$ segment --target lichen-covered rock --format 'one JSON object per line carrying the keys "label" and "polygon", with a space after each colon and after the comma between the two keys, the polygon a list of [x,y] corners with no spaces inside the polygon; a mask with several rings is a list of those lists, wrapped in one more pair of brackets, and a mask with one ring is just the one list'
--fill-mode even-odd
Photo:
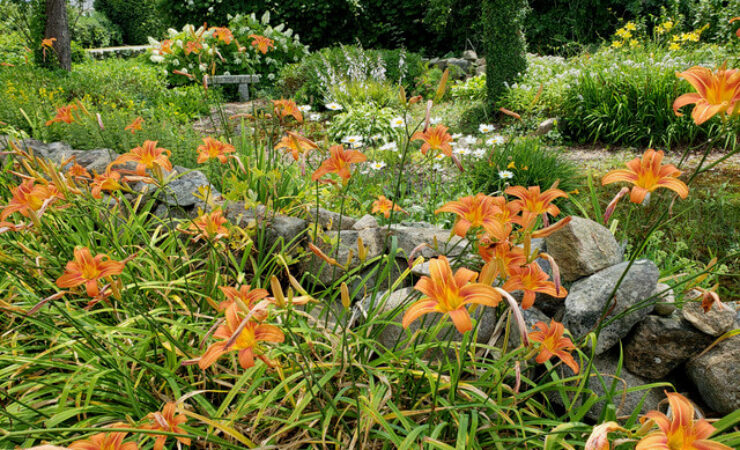
{"label": "lichen-covered rock", "polygon": [[623,257],[620,248],[611,232],[603,226],[591,220],[574,216],[565,227],[555,232],[546,238],[547,251],[559,265],[561,278],[565,281],[573,281],[593,274],[600,270],[619,263]]}
{"label": "lichen-covered rock", "polygon": [[624,358],[625,366],[633,373],[651,379],[656,380],[666,376],[679,365],[704,350],[712,341],[711,337],[697,330],[678,316],[664,317],[649,315],[635,327],[624,347]]}
{"label": "lichen-covered rock", "polygon": [[727,414],[740,409],[740,357],[740,336],[734,336],[720,343],[702,355],[695,357],[687,363],[687,370],[690,378],[697,388],[706,404],[715,411],[721,414]]}
{"label": "lichen-covered rock", "polygon": [[605,322],[619,315],[621,316],[601,329],[596,349],[596,354],[603,353],[625,337],[634,325],[644,319],[653,310],[653,304],[649,303],[643,307],[636,306],[651,296],[657,283],[659,271],[653,262],[648,260],[637,260],[624,277],[613,298],[610,296],[621,276],[628,266],[628,261],[609,267],[573,284],[565,300],[564,325],[578,338],[584,336],[595,328],[604,310],[608,311]]}
{"label": "lichen-covered rock", "polygon": [[451,235],[450,231],[438,228],[408,227],[395,225],[391,227],[391,236],[397,237],[399,249],[403,250],[404,255],[397,255],[408,258],[415,249],[420,248],[413,256],[416,257],[421,256],[428,258],[444,255],[451,257],[460,256],[465,248],[467,247],[468,241],[455,235]]}
{"label": "lichen-covered rock", "polygon": [[378,228],[378,223],[375,217],[366,214],[356,221],[352,227],[352,229],[356,230],[360,230],[368,228]]}
{"label": "lichen-covered rock", "polygon": [[339,229],[340,225],[342,230],[351,230],[356,222],[355,218],[346,215],[342,216],[340,222],[340,214],[323,208],[318,208],[318,214],[316,208],[308,207],[306,209],[307,215],[307,219],[312,225],[315,221],[317,215],[318,217],[318,225],[326,230],[331,230],[335,231]]}
{"label": "lichen-covered rock", "polygon": [[670,286],[664,283],[658,283],[656,287],[655,292],[651,295],[657,298],[654,310],[655,314],[666,317],[671,316],[676,309],[675,302],[675,296],[673,291]]}

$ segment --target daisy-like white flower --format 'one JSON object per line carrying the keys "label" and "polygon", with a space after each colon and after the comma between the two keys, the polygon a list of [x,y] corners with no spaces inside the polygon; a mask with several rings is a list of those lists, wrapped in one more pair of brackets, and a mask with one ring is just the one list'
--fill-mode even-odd
{"label": "daisy-like white flower", "polygon": [[309,120],[312,121],[320,121],[321,119],[321,114],[317,113],[312,113],[308,115]]}
{"label": "daisy-like white flower", "polygon": [[395,152],[398,151],[398,147],[396,143],[397,142],[390,142],[383,145],[379,148],[379,150],[384,151],[391,151]]}
{"label": "daisy-like white flower", "polygon": [[504,137],[500,135],[494,135],[486,141],[486,144],[490,146],[503,144],[505,141]]}
{"label": "daisy-like white flower", "polygon": [[353,148],[361,146],[363,141],[363,137],[358,135],[349,135],[351,136],[346,136],[342,139],[342,143],[348,144],[349,146]]}
{"label": "daisy-like white flower", "polygon": [[437,160],[443,160],[445,156],[444,154],[438,154],[436,155],[435,155],[434,159]]}
{"label": "daisy-like white flower", "polygon": [[477,140],[477,138],[473,136],[465,136],[460,139],[460,145],[464,145],[471,146],[476,144]]}
{"label": "daisy-like white flower", "polygon": [[369,167],[374,170],[379,170],[383,169],[386,165],[386,163],[382,161],[373,161],[369,163]]}
{"label": "daisy-like white flower", "polygon": [[334,111],[338,111],[343,109],[343,107],[339,104],[335,102],[331,102],[327,104],[326,103],[325,107],[330,110]]}
{"label": "daisy-like white flower", "polygon": [[393,128],[397,128],[402,127],[405,125],[405,121],[403,117],[396,117],[391,120],[390,125]]}
{"label": "daisy-like white flower", "polygon": [[301,105],[297,108],[302,112],[308,112],[312,110],[311,105]]}
{"label": "daisy-like white flower", "polygon": [[378,141],[378,140],[382,139],[382,135],[380,134],[376,134],[370,137],[370,139],[374,141]]}
{"label": "daisy-like white flower", "polygon": [[459,147],[454,150],[453,149],[453,153],[457,154],[461,156],[465,156],[470,154],[471,152],[471,150],[469,148],[465,147]]}
{"label": "daisy-like white flower", "polygon": [[431,117],[430,120],[430,124],[435,125],[441,123],[441,118],[439,117]]}
{"label": "daisy-like white flower", "polygon": [[477,149],[472,152],[472,153],[474,157],[480,158],[484,157],[486,152],[485,149]]}
{"label": "daisy-like white flower", "polygon": [[503,170],[498,172],[498,176],[502,179],[511,179],[514,177],[514,173],[510,171],[506,170]]}
{"label": "daisy-like white flower", "polygon": [[463,134],[461,133],[453,133],[452,136],[453,140],[457,140],[463,137]]}
{"label": "daisy-like white flower", "polygon": [[495,129],[494,125],[490,124],[480,124],[479,127],[479,131],[482,133],[486,134],[491,132]]}

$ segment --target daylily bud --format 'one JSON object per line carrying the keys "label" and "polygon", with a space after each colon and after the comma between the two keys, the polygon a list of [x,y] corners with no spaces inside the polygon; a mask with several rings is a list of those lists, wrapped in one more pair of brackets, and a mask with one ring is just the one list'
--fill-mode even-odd
{"label": "daylily bud", "polygon": [[346,283],[342,282],[340,286],[341,302],[343,306],[345,309],[349,309],[351,305],[351,301],[350,299],[348,287]]}

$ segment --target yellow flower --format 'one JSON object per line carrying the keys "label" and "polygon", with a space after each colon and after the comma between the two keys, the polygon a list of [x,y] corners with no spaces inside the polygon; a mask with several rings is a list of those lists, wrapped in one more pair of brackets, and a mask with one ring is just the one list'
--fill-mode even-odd
{"label": "yellow flower", "polygon": [[621,48],[623,45],[623,41],[613,41],[611,45],[614,48]]}
{"label": "yellow flower", "polygon": [[673,21],[666,21],[666,22],[662,24],[662,26],[666,31],[670,31],[673,27],[674,25]]}
{"label": "yellow flower", "polygon": [[636,25],[632,22],[628,22],[624,27],[624,29],[632,31],[635,31],[636,29]]}
{"label": "yellow flower", "polygon": [[669,45],[669,50],[674,51],[678,50],[682,47],[678,43],[674,42]]}
{"label": "yellow flower", "polygon": [[630,47],[634,48],[635,47],[639,46],[639,42],[635,39],[631,39],[629,42]]}

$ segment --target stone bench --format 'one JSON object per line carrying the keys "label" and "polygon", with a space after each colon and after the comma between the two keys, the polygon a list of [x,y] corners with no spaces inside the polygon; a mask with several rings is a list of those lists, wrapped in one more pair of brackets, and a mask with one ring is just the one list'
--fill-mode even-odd
{"label": "stone bench", "polygon": [[260,79],[260,75],[216,75],[212,76],[207,76],[206,83],[207,85],[230,84],[238,84],[238,90],[241,101],[245,102],[249,100],[249,83],[258,83]]}

